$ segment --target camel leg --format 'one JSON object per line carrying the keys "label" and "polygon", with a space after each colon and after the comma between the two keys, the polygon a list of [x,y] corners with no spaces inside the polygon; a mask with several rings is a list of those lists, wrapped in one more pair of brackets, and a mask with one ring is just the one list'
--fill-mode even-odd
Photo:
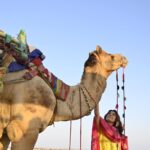
{"label": "camel leg", "polygon": [[18,142],[12,142],[11,149],[12,150],[33,150],[33,149],[38,137],[39,132],[38,128],[37,130],[35,129],[33,130],[31,132],[31,130],[26,133]]}
{"label": "camel leg", "polygon": [[0,150],[2,149],[3,150],[7,150],[9,145],[10,141],[7,135],[8,134],[3,134],[2,138],[0,139],[0,143],[2,147],[1,146]]}

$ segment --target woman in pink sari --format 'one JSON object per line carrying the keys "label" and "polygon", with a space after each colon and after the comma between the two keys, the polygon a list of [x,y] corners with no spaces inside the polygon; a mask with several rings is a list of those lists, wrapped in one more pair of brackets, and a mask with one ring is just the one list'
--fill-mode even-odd
{"label": "woman in pink sari", "polygon": [[104,119],[99,116],[99,110],[97,106],[95,109],[95,116],[93,121],[92,136],[91,150],[128,150],[127,136],[126,138],[126,136],[122,134],[123,130],[123,128],[122,124],[120,120],[120,118],[116,110],[109,110],[105,116],[104,115]]}

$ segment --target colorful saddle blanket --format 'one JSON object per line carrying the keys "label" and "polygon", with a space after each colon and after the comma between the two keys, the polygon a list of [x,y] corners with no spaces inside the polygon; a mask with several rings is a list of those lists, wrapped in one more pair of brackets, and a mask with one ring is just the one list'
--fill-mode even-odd
{"label": "colorful saddle blanket", "polygon": [[53,74],[51,72],[51,80],[50,78],[51,82],[50,83],[54,93],[55,94],[57,98],[64,100],[66,100],[69,92],[70,86],[65,83],[59,79]]}
{"label": "colorful saddle blanket", "polygon": [[47,69],[43,66],[42,61],[45,57],[41,51],[37,49],[36,49],[29,54],[29,59],[30,61],[28,66],[21,64],[17,62],[12,62],[9,66],[8,68],[9,72],[13,72],[22,70],[27,69],[30,71],[24,75],[26,76],[23,76],[27,79],[31,79],[35,76],[38,75],[42,77],[48,84],[52,89],[56,97],[61,100],[65,101],[67,98],[69,92],[70,86],[65,83],[59,79],[52,73],[47,70],[49,69]]}
{"label": "colorful saddle blanket", "polygon": [[24,75],[24,78],[27,79],[31,79],[35,76],[37,75],[43,78],[46,82],[52,89],[54,93],[57,98],[62,100],[66,100],[67,97],[69,92],[70,87],[62,81],[55,76],[55,75],[48,71],[48,69],[44,67],[42,61],[45,57],[41,51],[37,49],[35,49],[31,52],[29,52],[29,47],[26,40],[26,35],[24,31],[22,30],[21,29],[19,33],[17,39],[14,38],[4,32],[0,30],[0,49],[5,52],[7,52],[7,54],[13,56],[13,59],[14,57],[16,61],[10,61],[6,67],[7,67],[8,72],[14,72],[26,69],[28,69],[29,72]]}
{"label": "colorful saddle blanket", "polygon": [[[18,63],[17,61],[13,61],[13,63],[12,61],[8,67],[8,72],[14,72],[26,69],[29,68],[24,64]],[[28,60],[29,58],[29,62],[31,62],[36,58],[41,58],[39,59],[44,60],[45,56],[43,54],[39,49],[36,49],[30,53],[29,52]]]}

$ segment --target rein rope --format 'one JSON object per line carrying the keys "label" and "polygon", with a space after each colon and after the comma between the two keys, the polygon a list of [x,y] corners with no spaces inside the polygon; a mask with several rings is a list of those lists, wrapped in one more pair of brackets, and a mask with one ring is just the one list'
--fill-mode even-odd
{"label": "rein rope", "polygon": [[18,78],[10,80],[4,80],[4,84],[12,84],[28,81],[22,77],[21,77],[19,78]]}
{"label": "rein rope", "polygon": [[[81,100],[81,87],[79,87],[79,98],[80,112],[80,150],[82,149],[82,117],[81,119],[82,113]],[[72,130],[72,118],[70,121],[70,129],[69,142],[69,150],[71,150],[71,144]]]}
{"label": "rein rope", "polygon": [[123,113],[124,123],[123,121],[124,127],[124,136],[125,134],[125,125],[126,121],[125,123],[126,119],[125,121],[126,117],[125,119],[126,115],[125,117],[126,106],[126,102],[125,89],[125,78],[124,67],[123,70],[122,78],[123,86],[122,84],[123,96]]}
{"label": "rein rope", "polygon": [[80,95],[79,93],[80,105],[80,150],[81,150],[82,146],[82,117],[81,119],[82,113],[81,100],[81,88],[79,88],[79,91]]}
{"label": "rein rope", "polygon": [[[125,91],[125,77],[124,68],[123,66],[122,79],[122,85],[121,89],[123,90],[123,115],[122,113],[123,121],[123,134],[125,137],[125,113],[126,107],[125,100],[126,102]],[[119,96],[120,98],[119,91],[120,88],[118,82],[119,81],[118,76],[118,70],[116,70],[116,86],[117,90],[116,97],[116,107],[115,107],[117,111],[118,114],[119,106]],[[119,149],[119,146],[117,142],[117,150]]]}
{"label": "rein rope", "polygon": [[[125,117],[126,109],[126,103],[125,88],[125,72],[123,67],[122,78],[122,87],[121,88],[123,92],[123,115],[122,113],[123,121],[123,126],[124,128],[123,133],[125,136],[125,129],[126,117],[125,119],[126,115]],[[119,87],[120,89],[118,82],[119,81],[118,78],[118,70],[116,70],[116,81],[117,91],[116,95],[117,93],[116,100],[116,107],[115,107],[118,113],[119,105],[119,95],[120,97],[119,92]]]}
{"label": "rein rope", "polygon": [[118,113],[119,103],[119,90],[118,77],[118,70],[116,70],[116,84],[117,90],[116,97],[117,95],[116,100],[116,109]]}

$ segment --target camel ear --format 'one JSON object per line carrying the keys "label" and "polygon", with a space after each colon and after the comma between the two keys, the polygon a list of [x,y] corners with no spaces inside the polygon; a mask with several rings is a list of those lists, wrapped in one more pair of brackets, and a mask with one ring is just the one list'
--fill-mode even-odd
{"label": "camel ear", "polygon": [[96,52],[97,50],[100,54],[102,52],[102,48],[98,45],[96,47]]}

